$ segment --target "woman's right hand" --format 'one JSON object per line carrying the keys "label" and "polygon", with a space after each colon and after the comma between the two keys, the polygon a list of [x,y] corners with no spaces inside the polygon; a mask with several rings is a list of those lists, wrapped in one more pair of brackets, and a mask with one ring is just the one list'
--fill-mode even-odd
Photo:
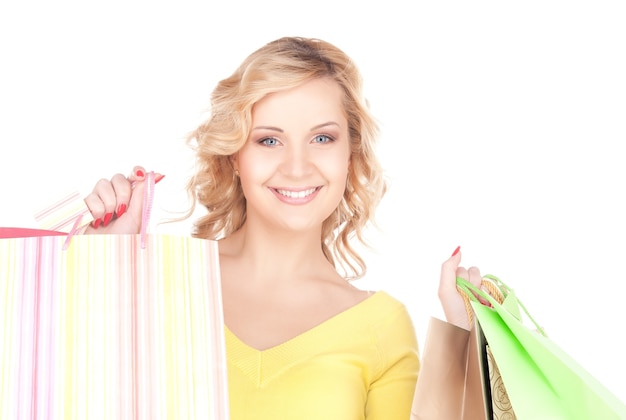
{"label": "woman's right hand", "polygon": [[[85,234],[96,233],[134,234],[140,232],[142,220],[142,213],[144,182],[146,178],[146,170],[140,166],[136,166],[129,177],[116,173],[110,180],[104,179],[99,180],[93,190],[84,200],[95,220],[85,229]],[[164,176],[160,174],[155,174],[155,182],[160,181]]]}

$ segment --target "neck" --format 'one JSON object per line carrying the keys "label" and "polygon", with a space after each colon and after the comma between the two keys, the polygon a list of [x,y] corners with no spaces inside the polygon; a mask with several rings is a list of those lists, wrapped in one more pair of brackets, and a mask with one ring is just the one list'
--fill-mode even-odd
{"label": "neck", "polygon": [[334,272],[334,269],[323,254],[321,246],[321,230],[317,229],[302,232],[270,230],[259,224],[251,224],[247,222],[242,228],[227,238],[221,241],[220,247],[222,256],[236,260],[239,267],[248,267],[247,273],[255,273],[249,279],[250,281],[267,282],[273,283],[286,281],[291,282],[300,278],[306,278],[319,275],[327,270]]}

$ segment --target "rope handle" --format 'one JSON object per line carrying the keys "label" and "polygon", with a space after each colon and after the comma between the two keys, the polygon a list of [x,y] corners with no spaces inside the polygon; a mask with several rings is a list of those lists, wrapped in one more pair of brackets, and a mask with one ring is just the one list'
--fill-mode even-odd
{"label": "rope handle", "polygon": [[[485,277],[481,281],[481,288],[485,288],[489,294],[495,299],[498,304],[502,304],[505,298],[504,294],[493,280],[489,278]],[[471,300],[470,296],[477,297],[469,291],[458,284],[459,278],[457,278],[457,290],[463,299],[470,324],[474,323],[473,322],[474,312],[471,304]],[[479,302],[481,301],[477,299],[473,299]]]}
{"label": "rope handle", "polygon": [[[493,275],[485,275],[482,279],[480,288],[463,278],[457,277],[457,290],[463,299],[469,320],[471,325],[473,321],[474,313],[471,302],[477,302],[487,306],[493,307],[497,305],[502,306],[506,298],[513,290],[501,280]],[[541,335],[547,336],[544,329],[536,322],[527,309],[520,300],[516,298],[518,306],[522,309],[528,318],[533,324]],[[489,305],[482,303],[479,297],[486,301]],[[483,286],[488,292],[481,289]]]}

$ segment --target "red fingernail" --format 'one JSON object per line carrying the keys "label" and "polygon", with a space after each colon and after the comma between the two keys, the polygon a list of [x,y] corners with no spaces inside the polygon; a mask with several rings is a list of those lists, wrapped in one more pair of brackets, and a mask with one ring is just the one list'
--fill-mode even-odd
{"label": "red fingernail", "polygon": [[112,218],[113,214],[112,213],[108,213],[106,214],[105,214],[102,226],[105,227],[108,225]]}
{"label": "red fingernail", "polygon": [[102,221],[102,219],[100,218],[97,219],[92,222],[92,225],[95,230],[96,229],[99,227]]}
{"label": "red fingernail", "polygon": [[118,218],[122,216],[125,212],[127,208],[126,204],[122,204],[124,203],[120,204],[116,213],[116,214]]}
{"label": "red fingernail", "polygon": [[454,251],[452,254],[452,256],[454,256],[459,253],[460,249],[460,246],[458,246]]}
{"label": "red fingernail", "polygon": [[159,174],[158,173],[155,177],[154,183],[156,184],[157,183],[163,179],[165,175]]}
{"label": "red fingernail", "polygon": [[136,176],[139,177],[144,177],[145,175],[145,173],[143,171],[139,170],[136,171]]}

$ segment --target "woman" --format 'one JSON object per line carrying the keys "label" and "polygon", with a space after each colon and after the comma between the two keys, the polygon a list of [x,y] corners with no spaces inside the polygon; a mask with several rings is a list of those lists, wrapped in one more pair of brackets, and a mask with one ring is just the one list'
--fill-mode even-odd
{"label": "woman", "polygon": [[[197,170],[188,187],[194,202],[209,211],[195,223],[194,236],[219,240],[220,260],[232,419],[409,419],[419,364],[415,331],[405,306],[387,293],[360,290],[347,281],[364,276],[366,265],[350,242],[352,236],[361,241],[364,227],[373,220],[374,210],[387,189],[374,150],[377,128],[363,96],[360,72],[347,55],[336,47],[318,39],[284,38],[271,42],[250,55],[232,75],[219,83],[212,95],[210,118],[189,136],[197,152]],[[85,200],[96,221],[86,232],[134,233],[139,231],[144,169],[138,166],[129,178],[117,173],[110,181],[101,180]],[[464,303],[456,291],[455,279],[458,274],[476,283],[481,279],[477,269],[461,269],[459,249],[443,264],[439,295],[449,322],[469,329]]]}

